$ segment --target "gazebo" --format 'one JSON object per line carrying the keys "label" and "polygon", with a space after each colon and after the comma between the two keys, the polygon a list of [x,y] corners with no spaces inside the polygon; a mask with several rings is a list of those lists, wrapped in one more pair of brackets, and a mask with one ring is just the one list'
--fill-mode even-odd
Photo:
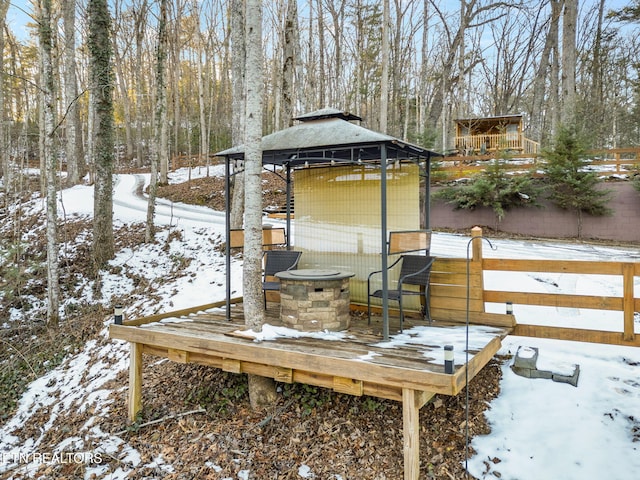
{"label": "gazebo", "polygon": [[[325,108],[294,118],[300,123],[261,138],[263,168],[280,169],[286,182],[286,245],[290,248],[292,225],[292,173],[296,171],[296,248],[306,245],[305,262],[316,267],[348,263],[355,272],[356,299],[365,274],[375,264],[376,269],[386,270],[389,264],[387,239],[390,231],[396,230],[429,229],[430,191],[429,184],[431,159],[442,155],[391,136],[372,131],[354,123],[362,118],[347,112],[332,108]],[[244,146],[236,146],[215,154],[225,159],[226,171],[227,237],[229,241],[231,230],[229,220],[231,178],[238,169],[231,166],[244,160]],[[388,304],[388,279],[382,275],[382,302],[383,338],[389,339]],[[231,296],[230,243],[227,240],[227,312]],[[335,239],[340,239],[341,244],[336,247]]]}
{"label": "gazebo", "polygon": [[[502,338],[516,325],[513,315],[485,313],[481,238],[473,238],[472,258],[438,258],[433,273],[431,311],[437,325],[425,326],[408,335],[410,340],[389,345],[389,286],[383,280],[383,339],[359,328],[352,328],[338,341],[327,341],[326,336],[305,335],[271,341],[256,341],[255,332],[241,328],[245,321],[240,298],[233,299],[234,308],[231,316],[231,231],[228,219],[226,230],[227,284],[226,298],[207,304],[126,321],[116,318],[109,330],[111,337],[130,342],[129,387],[129,419],[134,422],[142,407],[143,357],[151,355],[182,363],[197,363],[239,374],[243,373],[264,376],[283,383],[304,383],[355,396],[367,395],[402,402],[404,479],[417,480],[420,475],[420,409],[436,394],[456,396],[499,350]],[[389,235],[429,231],[429,161],[437,154],[387,135],[376,133],[351,123],[359,117],[333,109],[325,109],[299,117],[297,125],[262,138],[263,166],[280,170],[287,184],[286,244],[302,251],[303,269],[350,267],[355,275],[349,279],[351,299],[358,296],[358,286],[369,272],[387,267],[396,241],[387,241]],[[217,154],[225,158],[227,186],[227,212],[232,163],[244,159],[243,147],[234,147]],[[292,184],[295,191],[295,219],[292,219]],[[403,245],[403,252],[416,245]]]}

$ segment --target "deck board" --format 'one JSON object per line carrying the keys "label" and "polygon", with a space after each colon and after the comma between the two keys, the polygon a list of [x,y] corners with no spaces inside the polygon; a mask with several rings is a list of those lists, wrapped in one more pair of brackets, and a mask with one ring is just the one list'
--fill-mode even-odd
{"label": "deck board", "polygon": [[[245,328],[242,322],[242,304],[234,304],[231,313],[231,321],[226,320],[224,309],[210,309],[172,318],[170,314],[152,317],[149,324],[140,319],[133,321],[134,325],[111,325],[110,337],[147,346],[144,352],[153,352],[176,361],[195,361],[212,365],[232,365],[231,360],[242,372],[244,368],[272,372],[275,379],[279,368],[311,376],[346,378],[369,385],[369,390],[392,390],[399,395],[404,387],[419,391],[454,395],[458,393],[460,377],[464,371],[464,364],[457,364],[453,375],[444,374],[444,367],[441,360],[443,345],[437,341],[410,343],[387,348],[379,331],[380,319],[374,319],[369,326],[364,318],[354,319],[352,326],[340,341],[306,337],[294,338],[287,337],[258,342],[238,334]],[[508,330],[494,327],[493,332],[482,345],[470,348],[470,358],[481,363],[468,370],[477,373],[496,352]],[[278,326],[278,305],[270,303],[267,312],[267,323]],[[411,327],[427,325],[408,318],[405,322],[405,339],[411,339]],[[432,327],[439,335],[445,329],[464,329],[465,326],[437,323]],[[329,381],[325,378],[320,382],[324,385]]]}

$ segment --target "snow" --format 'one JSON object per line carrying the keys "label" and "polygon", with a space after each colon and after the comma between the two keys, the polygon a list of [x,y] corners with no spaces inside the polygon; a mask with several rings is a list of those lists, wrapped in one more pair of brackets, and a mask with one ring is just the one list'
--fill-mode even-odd
{"label": "snow", "polygon": [[[510,362],[504,363],[500,395],[490,403],[487,413],[492,433],[472,439],[471,445],[477,453],[467,461],[470,473],[478,478],[527,479],[558,478],[565,480],[600,479],[635,480],[640,470],[640,349],[510,336],[504,339],[500,354],[513,355],[520,348],[521,356],[533,355],[533,348],[538,348],[538,369],[569,373],[575,364],[581,366],[578,387],[543,379],[526,379],[513,373]],[[100,339],[88,342],[80,353],[69,355],[62,365],[30,384],[20,401],[15,415],[0,428],[0,475],[8,479],[34,472],[39,464],[55,461],[42,453],[42,441],[55,418],[80,409],[96,413],[79,431],[61,441],[54,452],[92,450],[86,454],[117,457],[121,464],[116,471],[84,457],[84,478],[123,479],[142,462],[140,454],[120,436],[103,432],[99,427],[102,418],[109,416],[110,392],[106,385],[128,366],[128,345],[107,339],[106,322]],[[125,306],[125,316],[138,316],[190,307],[225,298],[224,259],[214,249],[214,241],[223,237],[225,216],[203,207],[179,205],[163,201],[157,207],[156,224],[168,227],[158,233],[157,243],[121,250],[110,264],[114,267],[126,267],[146,279],[156,279],[174,270],[185,257],[191,259],[182,277],[158,286],[161,299],[150,303],[135,299]],[[638,261],[640,253],[637,249],[563,242],[506,240],[483,241],[484,256],[495,258],[517,258]],[[622,296],[622,278],[603,275],[539,274],[486,272],[485,286],[495,290],[519,290],[580,294],[586,292]],[[518,322],[621,330],[622,318],[619,312],[513,305]],[[118,226],[146,220],[146,200],[137,193],[148,181],[148,175],[116,175],[115,180],[114,220]],[[383,346],[426,342],[453,345],[457,363],[462,363],[466,338],[453,331],[431,329],[426,326],[404,331]],[[92,217],[93,189],[86,186],[77,186],[60,192],[61,204],[60,215]],[[469,237],[435,233],[432,240],[432,251],[437,256],[466,257]],[[103,299],[126,298],[133,285],[118,275],[102,273]],[[259,332],[240,332],[260,342],[303,333],[268,325]],[[37,436],[22,439],[17,436],[22,424],[39,414],[45,419]],[[298,478],[316,478],[310,467],[298,465]],[[491,337],[491,327],[473,327],[472,339],[485,334]],[[184,181],[190,172],[183,169],[170,175],[173,182]],[[159,455],[153,463],[167,472],[173,469]],[[326,340],[341,341],[343,334],[318,332]],[[241,262],[233,259],[232,276],[241,276]],[[504,304],[487,305],[489,311],[504,312]],[[240,469],[235,478],[250,478],[251,471]],[[0,322],[6,329],[12,320],[6,313]],[[43,209],[41,200],[32,201],[32,210]],[[192,178],[205,175],[204,169],[193,169]],[[208,461],[209,468],[221,474],[220,467]],[[638,298],[640,286],[636,277],[634,289]],[[170,239],[170,232],[179,232],[179,238]],[[163,322],[181,321],[185,318],[169,318]],[[211,174],[222,174],[218,166]],[[91,295],[89,286],[83,294]],[[434,341],[436,330],[441,337]]]}

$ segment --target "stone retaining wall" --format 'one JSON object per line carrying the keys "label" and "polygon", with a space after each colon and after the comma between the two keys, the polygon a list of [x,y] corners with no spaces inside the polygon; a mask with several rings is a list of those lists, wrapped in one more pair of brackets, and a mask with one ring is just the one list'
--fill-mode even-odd
{"label": "stone retaining wall", "polygon": [[[609,206],[614,212],[612,216],[597,216],[583,215],[582,238],[632,242],[640,242],[640,193],[634,189],[630,182],[617,182],[615,183],[603,183],[600,187],[612,190]],[[507,211],[505,217],[497,227],[500,231],[547,238],[575,238],[578,234],[577,217],[575,213],[559,209],[547,201],[542,201],[543,207],[516,208]],[[467,210],[456,210],[450,205],[439,199],[431,199],[431,229],[443,228],[469,230],[474,226],[485,226],[496,229],[496,220],[493,211],[489,208],[482,208],[471,211]],[[439,187],[432,187],[432,192],[438,191]]]}

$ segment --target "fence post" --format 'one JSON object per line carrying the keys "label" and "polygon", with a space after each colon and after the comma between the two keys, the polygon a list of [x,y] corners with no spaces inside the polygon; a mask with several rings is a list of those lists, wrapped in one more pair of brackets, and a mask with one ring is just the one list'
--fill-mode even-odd
{"label": "fence post", "polygon": [[631,341],[635,340],[634,327],[634,283],[635,265],[632,263],[622,263],[623,285],[623,314],[624,318],[623,337],[624,341]]}
{"label": "fence post", "polygon": [[473,239],[472,246],[472,260],[475,262],[482,261],[482,242],[481,237],[483,232],[481,227],[476,226],[471,229],[471,235]]}

